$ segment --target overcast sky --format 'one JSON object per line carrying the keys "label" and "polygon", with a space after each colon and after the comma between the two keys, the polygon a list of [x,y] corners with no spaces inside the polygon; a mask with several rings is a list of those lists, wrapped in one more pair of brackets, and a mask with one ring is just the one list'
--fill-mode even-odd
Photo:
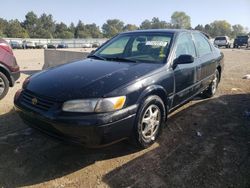
{"label": "overcast sky", "polygon": [[250,0],[208,0],[204,1],[200,0],[70,0],[23,0],[5,0],[1,5],[0,17],[8,20],[17,18],[22,22],[25,18],[25,14],[29,11],[34,11],[39,16],[43,13],[52,14],[54,19],[58,22],[63,22],[70,25],[70,22],[77,23],[80,18],[85,24],[90,23],[95,23],[100,26],[108,19],[118,18],[127,24],[128,23],[139,25],[144,19],[152,19],[152,17],[157,17],[170,23],[171,16],[174,11],[183,11],[191,17],[191,24],[193,28],[198,24],[205,24],[213,22],[215,20],[226,20],[233,25],[236,24],[240,24],[246,27],[250,28]]}

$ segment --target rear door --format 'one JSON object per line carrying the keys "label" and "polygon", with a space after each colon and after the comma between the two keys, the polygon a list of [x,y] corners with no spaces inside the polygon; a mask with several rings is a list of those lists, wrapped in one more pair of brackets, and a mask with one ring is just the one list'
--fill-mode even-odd
{"label": "rear door", "polygon": [[198,84],[197,87],[201,90],[202,90],[210,84],[211,82],[216,69],[216,64],[215,62],[216,60],[214,56],[212,48],[207,38],[202,34],[198,32],[194,32],[193,34],[194,42],[196,47],[198,58],[198,64],[196,68],[197,74],[197,80]]}
{"label": "rear door", "polygon": [[197,62],[195,47],[192,38],[191,34],[187,32],[180,34],[177,39],[175,48],[174,53],[174,59],[178,58],[181,55],[192,55],[195,59],[193,63],[187,64],[180,64],[174,69],[175,83],[175,94],[173,103],[173,107],[176,106],[192,96],[196,93],[195,86],[197,82],[196,70]]}

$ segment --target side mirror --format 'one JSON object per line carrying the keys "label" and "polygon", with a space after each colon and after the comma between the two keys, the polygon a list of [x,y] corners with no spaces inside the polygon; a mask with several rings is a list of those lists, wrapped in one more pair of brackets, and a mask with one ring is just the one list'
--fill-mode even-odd
{"label": "side mirror", "polygon": [[175,59],[173,64],[173,68],[175,68],[178,66],[176,65],[183,64],[189,64],[194,62],[194,57],[190,55],[180,55],[179,57]]}

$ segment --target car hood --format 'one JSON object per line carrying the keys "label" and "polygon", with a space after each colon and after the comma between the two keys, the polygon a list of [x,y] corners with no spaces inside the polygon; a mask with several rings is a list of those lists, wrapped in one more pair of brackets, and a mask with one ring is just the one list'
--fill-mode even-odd
{"label": "car hood", "polygon": [[115,89],[140,77],[162,66],[161,64],[138,63],[106,61],[100,60],[88,59],[83,60],[67,64],[54,68],[46,70],[36,74],[31,77],[29,82],[26,87],[26,89],[38,95],[53,98],[62,101],[85,98],[97,98],[102,97]]}

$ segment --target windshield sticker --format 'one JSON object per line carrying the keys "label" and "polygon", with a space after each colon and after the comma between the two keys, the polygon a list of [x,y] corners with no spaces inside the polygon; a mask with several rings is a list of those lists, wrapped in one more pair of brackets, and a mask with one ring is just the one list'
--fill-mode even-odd
{"label": "windshield sticker", "polygon": [[146,45],[155,46],[160,46],[164,47],[169,43],[165,41],[148,41],[147,40]]}

